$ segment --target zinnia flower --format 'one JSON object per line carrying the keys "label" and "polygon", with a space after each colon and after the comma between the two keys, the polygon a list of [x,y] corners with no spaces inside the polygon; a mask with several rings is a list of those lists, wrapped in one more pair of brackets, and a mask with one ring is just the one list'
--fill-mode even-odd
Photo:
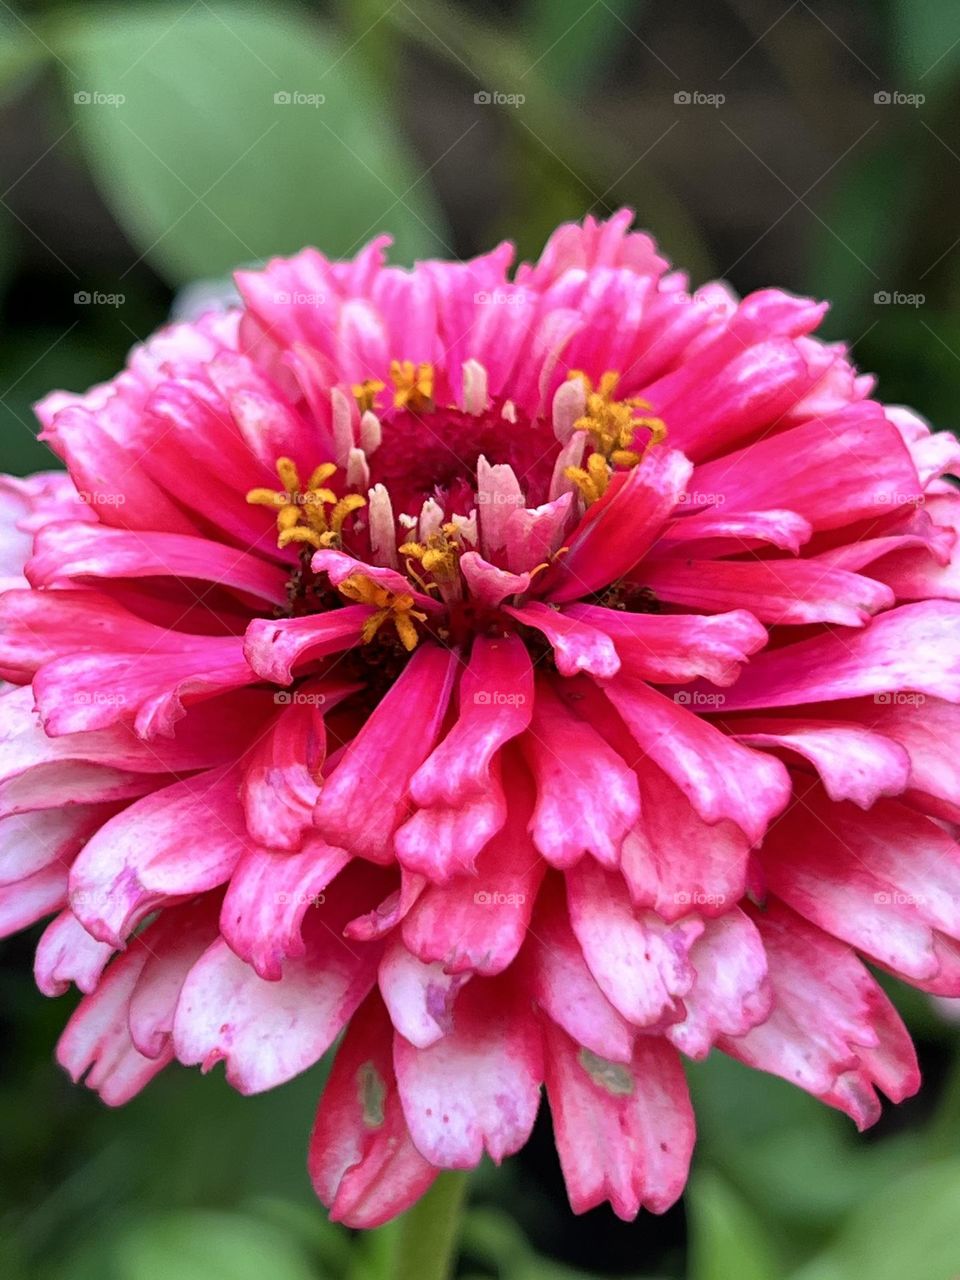
{"label": "zinnia flower", "polygon": [[319,1197],[347,1224],[372,1227],[410,1206],[439,1172],[516,1153],[530,1135],[544,1084],[573,1209],[609,1202],[622,1217],[666,1209],[683,1191],[695,1133],[681,1059],[720,1051],[796,1083],[864,1125],[919,1086],[913,1046],[867,963],[936,994],[960,995],[960,619],[956,492],[941,477],[960,462],[959,446],[906,410],[880,405],[842,347],[812,338],[825,306],[770,289],[739,300],[721,283],[691,293],[624,213],[557,229],[538,263],[510,274],[510,245],[470,261],[387,267],[381,239],[346,264],[311,250],[237,276],[243,307],[165,329],[133,353],[123,374],[82,396],[56,392],[38,406],[45,438],[68,472],[4,484],[8,542],[2,607],[0,927],[6,934],[53,915],[36,950],[40,990],[84,992],[59,1045],[59,1061],[112,1105],[127,1101],[173,1060],[207,1070],[219,1062],[244,1094],[282,1085],[340,1042],[313,1130],[309,1168]]}

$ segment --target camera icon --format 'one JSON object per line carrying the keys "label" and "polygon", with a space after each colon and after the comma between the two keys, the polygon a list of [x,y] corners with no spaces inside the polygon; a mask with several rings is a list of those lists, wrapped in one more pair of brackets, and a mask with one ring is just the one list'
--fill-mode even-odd
{"label": "camera icon", "polygon": [[88,91],[76,91],[73,98],[75,104],[83,105],[92,103],[92,94]]}
{"label": "camera icon", "polygon": [[478,905],[491,905],[493,901],[493,897],[489,891],[481,890],[474,894],[474,902]]}
{"label": "camera icon", "polygon": [[874,295],[874,303],[878,305],[888,305],[892,302],[891,294],[887,291],[877,291]]}
{"label": "camera icon", "polygon": [[283,690],[281,690],[274,693],[273,698],[275,705],[282,706],[286,706],[291,704],[293,699],[291,692]]}
{"label": "camera icon", "polygon": [[491,696],[489,692],[484,690],[479,690],[474,693],[473,700],[476,705],[489,705],[491,702]]}
{"label": "camera icon", "polygon": [[83,291],[79,291],[74,294],[74,305],[89,305],[92,301],[92,296],[89,292]]}
{"label": "camera icon", "polygon": [[480,105],[489,105],[492,101],[492,96],[490,92],[486,91],[480,91],[475,93],[473,99],[475,104]]}
{"label": "camera icon", "polygon": [[688,705],[691,700],[691,696],[688,692],[681,690],[674,695],[674,702],[679,705]]}
{"label": "camera icon", "polygon": [[691,93],[688,91],[677,91],[674,95],[673,100],[676,105],[690,105],[692,101]]}
{"label": "camera icon", "polygon": [[873,99],[875,104],[880,105],[889,105],[892,101],[892,96],[890,91],[881,90],[876,92]]}
{"label": "camera icon", "polygon": [[278,91],[273,96],[274,103],[278,105],[289,105],[292,101],[291,93],[287,91]]}

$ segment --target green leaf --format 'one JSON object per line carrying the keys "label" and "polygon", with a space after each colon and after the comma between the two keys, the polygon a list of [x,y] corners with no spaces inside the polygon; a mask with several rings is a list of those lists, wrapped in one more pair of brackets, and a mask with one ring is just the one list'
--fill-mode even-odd
{"label": "green leaf", "polygon": [[0,103],[19,89],[26,74],[38,68],[48,55],[42,43],[24,26],[17,22],[10,11],[0,10]]}
{"label": "green leaf", "polygon": [[169,1280],[174,1276],[179,1280],[264,1280],[315,1280],[301,1250],[284,1231],[269,1223],[235,1214],[200,1211],[185,1211],[155,1218],[130,1229],[113,1245],[114,1271],[118,1280]]}
{"label": "green leaf", "polygon": [[687,1197],[691,1236],[690,1249],[689,1280],[726,1280],[733,1275],[739,1280],[775,1280],[784,1274],[764,1224],[747,1203],[717,1174],[703,1171],[691,1183]]}
{"label": "green leaf", "polygon": [[601,74],[611,52],[618,45],[638,38],[633,34],[641,7],[631,0],[603,0],[587,5],[581,0],[530,0],[520,20],[530,58],[555,82],[584,85]]}
{"label": "green leaf", "polygon": [[896,0],[893,6],[893,38],[890,43],[900,71],[907,79],[907,84],[893,86],[904,92],[931,92],[950,81],[960,62],[960,7],[952,0]]}
{"label": "green leaf", "polygon": [[442,222],[428,183],[392,127],[384,104],[373,92],[360,57],[321,25],[282,8],[269,11],[203,4],[191,7],[141,6],[119,12],[90,5],[80,18],[68,16],[51,29],[48,39],[81,78],[68,84],[72,112],[99,186],[136,247],[172,282],[213,276],[235,265],[314,244],[333,257],[350,254],[377,232],[389,230],[396,236],[396,255],[402,262],[443,248]]}
{"label": "green leaf", "polygon": [[833,1246],[793,1278],[797,1280],[896,1280],[946,1280],[960,1273],[960,1233],[957,1229],[957,1213],[960,1202],[960,1161],[953,1160],[928,1166],[900,1179],[864,1204],[848,1218]]}

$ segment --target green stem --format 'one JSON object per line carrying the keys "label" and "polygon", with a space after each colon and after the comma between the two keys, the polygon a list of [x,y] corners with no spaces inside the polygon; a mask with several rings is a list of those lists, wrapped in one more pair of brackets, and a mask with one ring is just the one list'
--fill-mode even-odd
{"label": "green stem", "polygon": [[398,1221],[390,1280],[450,1280],[458,1250],[462,1210],[466,1197],[468,1174],[458,1171],[442,1172],[429,1191]]}

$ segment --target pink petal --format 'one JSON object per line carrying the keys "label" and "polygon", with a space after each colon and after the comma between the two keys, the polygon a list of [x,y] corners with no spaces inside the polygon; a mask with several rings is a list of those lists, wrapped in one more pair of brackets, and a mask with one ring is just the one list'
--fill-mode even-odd
{"label": "pink petal", "polygon": [[907,690],[960,702],[960,604],[936,601],[906,605],[876,617],[869,627],[854,633],[818,636],[757,655],[725,699],[724,711],[795,705]]}
{"label": "pink petal", "polygon": [[424,644],[418,648],[405,668],[361,728],[325,781],[315,811],[315,824],[323,838],[362,857],[382,863],[393,859],[393,834],[410,812],[409,790],[412,777],[432,749],[442,725],[460,662],[459,655],[433,644]]}
{"label": "pink petal", "polygon": [[666,1029],[665,1035],[678,1049],[695,1059],[705,1059],[721,1035],[740,1036],[767,1019],[771,1011],[772,994],[768,984],[766,956],[760,936],[752,921],[735,906],[723,915],[707,921],[704,932],[690,950],[690,960],[696,972],[696,980],[685,1000],[686,1014],[685,1019]]}
{"label": "pink petal", "polygon": [[96,988],[103,970],[114,954],[114,949],[111,945],[97,941],[86,931],[70,910],[65,910],[48,925],[38,944],[35,958],[34,973],[38,988],[47,996],[59,996],[67,991],[71,982],[75,983],[79,990],[88,994]]}
{"label": "pink petal", "polygon": [[533,710],[534,692],[532,667],[525,647],[517,636],[495,638],[478,636],[473,644],[468,664],[459,683],[458,718],[453,727],[412,776],[410,793],[419,806],[457,806],[469,796],[481,793],[490,785],[490,766],[499,749],[529,726]]}
{"label": "pink petal", "polygon": [[426,964],[409,951],[395,934],[381,961],[378,980],[381,993],[394,1027],[406,1039],[419,1048],[427,1048],[452,1030],[455,998],[470,975],[451,975],[437,962]]}
{"label": "pink petal", "polygon": [[746,892],[750,842],[738,825],[728,820],[707,825],[669,776],[647,759],[634,765],[641,792],[641,818],[624,841],[621,853],[622,872],[635,906],[653,908],[666,921],[677,921],[692,911],[711,918],[730,909]]}
{"label": "pink petal", "polygon": [[633,910],[619,877],[602,869],[590,859],[584,859],[566,873],[571,924],[593,977],[612,1004],[628,1021],[653,1033],[684,1017],[682,999],[692,988],[696,974],[689,960],[689,950],[703,930],[703,923],[693,916],[669,926],[652,913]]}
{"label": "pink petal", "polygon": [[532,995],[542,1010],[579,1045],[608,1060],[625,1063],[631,1062],[636,1032],[605,997],[586,964],[581,947],[570,926],[563,890],[559,880],[550,878],[540,894],[526,952]]}
{"label": "pink petal", "polygon": [[807,519],[815,529],[833,529],[867,517],[885,516],[901,504],[914,504],[922,495],[913,463],[895,428],[886,421],[879,405],[867,401],[750,444],[739,451],[697,467],[689,486],[693,492],[710,495],[711,503],[723,505],[725,514],[784,507]]}
{"label": "pink petal", "polygon": [[861,1130],[875,1122],[881,1112],[874,1086],[878,1086],[895,1102],[914,1093],[921,1083],[916,1058],[908,1033],[885,995],[853,953],[773,900],[764,911],[752,913],[766,950],[774,1002],[771,1017],[744,1036],[722,1040],[722,1049],[747,1065],[779,1075],[850,1115]]}
{"label": "pink petal", "polygon": [[788,824],[776,824],[760,855],[770,889],[797,911],[826,931],[846,941],[909,980],[926,980],[937,977],[940,966],[936,945],[938,934],[960,939],[960,847],[941,825],[894,801],[880,801],[865,815],[849,804],[832,804],[817,787],[809,790]]}
{"label": "pink petal", "polygon": [[258,676],[278,684],[289,685],[294,677],[294,666],[310,660],[316,660],[354,647],[360,643],[362,626],[373,610],[367,605],[352,605],[322,613],[281,620],[255,619],[248,626],[244,643],[244,656]]}
{"label": "pink petal", "polygon": [[540,1028],[506,981],[485,980],[469,983],[458,998],[452,1031],[428,1049],[419,1049],[397,1034],[394,1044],[394,1063],[403,1111],[415,1146],[430,1163],[441,1168],[473,1168],[486,1151],[497,1164],[526,1144],[537,1113],[543,1070]]}
{"label": "pink petal", "polygon": [[38,533],[26,574],[34,587],[61,585],[77,578],[171,577],[175,579],[196,580],[231,587],[275,605],[286,604],[285,571],[252,555],[204,538],[165,532],[127,531],[86,523],[61,523],[48,525]]}
{"label": "pink petal", "polygon": [[582,1213],[608,1200],[619,1218],[632,1222],[642,1207],[663,1214],[680,1197],[686,1182],[695,1136],[694,1118],[678,1054],[662,1039],[651,1036],[638,1038],[630,1065],[609,1062],[576,1045],[558,1028],[546,1029],[547,1089],[559,1156],[573,1212]]}
{"label": "pink petal", "polygon": [[361,686],[327,680],[316,680],[303,685],[293,694],[274,694],[274,700],[281,708],[272,725],[256,742],[246,757],[240,792],[248,831],[255,842],[277,849],[295,850],[300,847],[304,835],[312,826],[313,810],[319,794],[319,780],[326,754],[326,737],[324,718],[343,698]]}
{"label": "pink petal", "polygon": [[283,961],[288,958],[301,958],[306,951],[301,929],[308,909],[322,904],[325,890],[350,860],[345,850],[330,847],[315,834],[311,834],[297,853],[283,853],[265,849],[249,849],[243,853],[231,875],[220,918],[220,928],[224,939],[239,958],[247,962],[265,980],[278,980],[282,975]]}
{"label": "pink petal", "polygon": [[555,692],[547,679],[538,680],[533,722],[521,740],[524,754],[536,782],[537,797],[530,828],[535,846],[552,865],[563,868],[574,865],[586,852],[607,866],[616,866],[623,838],[640,816],[640,801],[636,778],[621,758],[587,720],[577,718]]}
{"label": "pink petal", "polygon": [[613,642],[606,633],[573,616],[540,603],[534,602],[519,608],[505,606],[503,611],[518,621],[542,633],[551,645],[558,671],[565,676],[572,677],[585,670],[599,678],[613,677],[620,668],[620,660]]}
{"label": "pink petal", "polygon": [[70,906],[86,929],[97,939],[118,948],[148,912],[172,898],[185,897],[217,887],[228,879],[242,854],[249,846],[237,797],[237,779],[233,774],[213,771],[170,786],[135,802],[99,829],[79,855],[70,874]]}
{"label": "pink petal", "polygon": [[682,683],[701,676],[717,685],[728,686],[737,679],[742,664],[767,642],[767,632],[752,613],[742,610],[710,616],[631,613],[588,605],[573,605],[565,610],[565,615],[598,628],[614,640],[624,674],[656,683]]}
{"label": "pink petal", "polygon": [[616,477],[604,497],[590,507],[584,519],[572,536],[569,551],[542,579],[542,586],[548,598],[556,603],[563,603],[591,594],[630,572],[652,545],[684,492],[693,468],[681,453],[673,450],[651,455],[622,478]]}
{"label": "pink petal", "polygon": [[142,1090],[149,1081],[171,1061],[172,1054],[168,1051],[154,1060],[139,1053],[131,1040],[127,1017],[130,998],[149,954],[143,946],[136,946],[116,960],[110,967],[94,992],[82,998],[57,1045],[57,1060],[77,1084],[84,1076],[86,1085],[97,1092],[108,1106],[123,1105]]}
{"label": "pink petal", "polygon": [[178,1059],[186,1065],[201,1065],[205,1072],[224,1059],[227,1081],[243,1094],[257,1093],[287,1081],[313,1064],[323,1055],[363,1001],[374,982],[381,948],[376,944],[349,944],[340,936],[346,919],[356,911],[362,886],[355,877],[328,893],[323,908],[309,914],[304,925],[304,955],[286,962],[282,979],[267,983],[233,953],[222,939],[216,941],[192,968],[183,985],[174,1021],[174,1042]]}
{"label": "pink petal", "polygon": [[426,963],[440,962],[449,973],[475,972],[487,975],[498,974],[509,966],[523,944],[545,867],[531,841],[527,828],[533,801],[521,772],[513,765],[508,767],[508,818],[502,832],[478,856],[475,875],[454,878],[444,885],[429,885],[403,922],[402,936],[407,948]]}
{"label": "pink petal", "polygon": [[661,562],[644,570],[644,584],[660,599],[695,610],[714,611],[748,609],[759,621],[774,625],[824,623],[855,627],[863,626],[875,612],[894,604],[893,591],[871,578],[826,567],[815,561],[792,560],[706,561],[686,558]]}
{"label": "pink petal", "polygon": [[172,1033],[177,1004],[184,981],[191,969],[217,937],[218,898],[206,894],[193,903],[165,909],[136,942],[147,950],[147,957],[129,1000],[128,1022],[131,1039],[139,1052],[149,1059],[168,1058],[172,1050]]}
{"label": "pink petal", "polygon": [[910,781],[910,756],[902,746],[881,734],[857,726],[814,720],[755,717],[729,726],[740,741],[762,748],[783,748],[788,754],[795,753],[809,762],[819,774],[829,797],[835,801],[850,800],[867,810],[881,797],[897,795],[904,791]]}
{"label": "pink petal", "polygon": [[791,791],[786,770],[780,762],[740,746],[708,722],[688,711],[679,701],[673,701],[638,681],[621,677],[604,687],[604,693],[622,717],[639,747],[669,775],[708,824],[726,819],[736,822],[752,842],[761,839],[771,819],[785,807]]}
{"label": "pink petal", "polygon": [[337,1055],[321,1099],[310,1141],[309,1170],[317,1195],[329,1207],[331,1219],[359,1230],[377,1227],[412,1205],[428,1188],[438,1172],[413,1146],[404,1119],[393,1069],[390,1025],[380,1001],[372,995],[352,1020]]}

